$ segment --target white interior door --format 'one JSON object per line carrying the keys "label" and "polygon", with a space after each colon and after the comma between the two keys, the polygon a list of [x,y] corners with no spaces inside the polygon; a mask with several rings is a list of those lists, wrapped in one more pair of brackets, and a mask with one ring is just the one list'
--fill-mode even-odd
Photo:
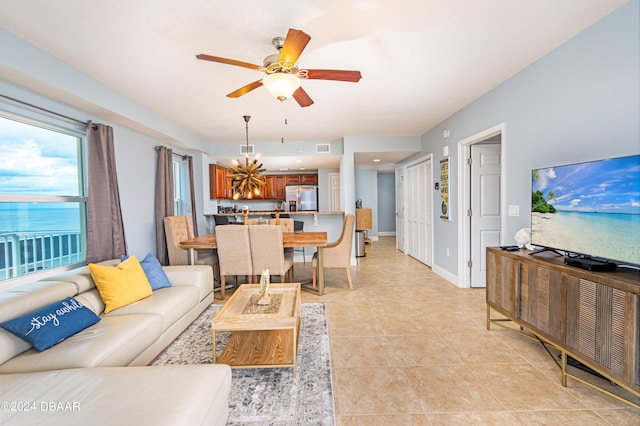
{"label": "white interior door", "polygon": [[486,246],[500,246],[501,218],[500,194],[501,160],[501,144],[476,144],[471,146],[471,189],[470,194],[471,216],[471,287],[486,287]]}
{"label": "white interior door", "polygon": [[328,177],[329,175],[330,211],[342,211],[340,204],[340,173],[328,173]]}
{"label": "white interior door", "polygon": [[431,267],[432,257],[432,189],[432,182],[431,159],[428,159],[417,164],[407,167],[406,178],[406,223],[407,227],[406,232],[406,253]]}
{"label": "white interior door", "polygon": [[396,248],[401,251],[405,252],[404,223],[405,218],[404,217],[405,202],[404,197],[404,169],[396,169],[395,175],[396,197]]}

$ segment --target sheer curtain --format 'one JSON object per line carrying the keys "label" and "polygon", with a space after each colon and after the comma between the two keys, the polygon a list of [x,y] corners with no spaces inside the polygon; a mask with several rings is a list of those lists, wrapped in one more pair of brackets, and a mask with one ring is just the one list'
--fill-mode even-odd
{"label": "sheer curtain", "polygon": [[88,184],[87,221],[87,263],[117,258],[127,252],[118,186],[113,139],[113,129],[107,125],[89,123],[87,128],[88,146]]}
{"label": "sheer curtain", "polygon": [[168,255],[164,225],[164,218],[167,216],[173,216],[174,212],[173,163],[173,154],[172,150],[164,146],[156,147],[157,157],[155,200],[156,244],[156,256],[162,265],[168,265]]}

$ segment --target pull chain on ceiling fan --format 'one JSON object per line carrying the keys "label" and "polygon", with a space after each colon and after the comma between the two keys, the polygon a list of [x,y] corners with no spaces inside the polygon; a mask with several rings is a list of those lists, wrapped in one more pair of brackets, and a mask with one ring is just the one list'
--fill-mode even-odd
{"label": "pull chain on ceiling fan", "polygon": [[325,80],[352,82],[358,82],[361,78],[361,71],[314,69],[297,69],[297,62],[300,55],[311,39],[309,35],[300,30],[289,29],[286,38],[277,37],[272,40],[273,45],[279,50],[279,54],[270,55],[264,59],[263,66],[236,60],[204,54],[195,55],[197,59],[227,64],[252,69],[267,74],[261,79],[248,84],[228,94],[227,97],[236,98],[264,85],[277,100],[284,101],[292,96],[301,107],[306,107],[315,103],[301,86],[300,79]]}

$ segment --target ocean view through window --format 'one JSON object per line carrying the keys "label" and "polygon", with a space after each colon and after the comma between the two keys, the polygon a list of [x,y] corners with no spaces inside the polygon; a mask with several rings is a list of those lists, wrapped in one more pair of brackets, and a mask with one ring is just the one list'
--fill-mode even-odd
{"label": "ocean view through window", "polygon": [[5,281],[63,266],[83,263],[86,257],[86,186],[84,169],[85,134],[75,129],[67,128],[52,121],[42,121],[0,110],[0,285]]}

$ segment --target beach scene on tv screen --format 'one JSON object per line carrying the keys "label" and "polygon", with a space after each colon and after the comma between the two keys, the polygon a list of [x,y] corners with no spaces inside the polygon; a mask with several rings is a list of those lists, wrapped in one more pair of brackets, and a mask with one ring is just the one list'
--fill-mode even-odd
{"label": "beach scene on tv screen", "polygon": [[637,240],[640,233],[640,155],[634,156],[537,169],[532,170],[532,190],[531,221],[532,241],[534,245],[553,248],[565,251],[636,264],[640,264],[640,245]]}

